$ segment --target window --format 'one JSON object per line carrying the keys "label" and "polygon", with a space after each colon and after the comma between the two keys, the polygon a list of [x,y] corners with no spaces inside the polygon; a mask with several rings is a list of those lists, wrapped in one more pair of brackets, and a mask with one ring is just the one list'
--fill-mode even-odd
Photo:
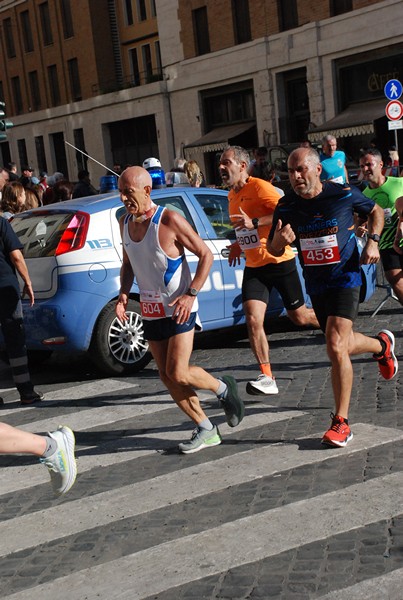
{"label": "window", "polygon": [[297,5],[296,0],[288,0],[285,3],[284,0],[277,0],[277,4],[279,19],[279,26],[281,31],[283,31],[298,27],[298,18]]}
{"label": "window", "polygon": [[31,106],[34,111],[40,109],[41,105],[40,86],[39,88],[38,71],[32,71],[28,73],[30,90],[31,100]]}
{"label": "window", "polygon": [[17,142],[18,153],[19,157],[20,165],[27,165],[29,164],[26,147],[25,139],[18,139]]}
{"label": "window", "polygon": [[203,193],[204,194],[195,193],[195,197],[198,201],[210,222],[218,239],[230,239],[234,231],[230,223],[228,208],[228,197],[215,194]]}
{"label": "window", "polygon": [[192,11],[193,23],[193,28],[194,32],[196,55],[202,55],[210,52],[210,45],[208,23],[207,11],[207,7],[205,6]]}
{"label": "window", "polygon": [[16,114],[21,114],[23,111],[20,81],[19,75],[15,77],[11,78],[11,84],[13,96],[15,110]]}
{"label": "window", "polygon": [[41,24],[42,30],[43,41],[45,46],[53,44],[53,40],[48,2],[45,2],[39,5],[40,17]]}
{"label": "window", "polygon": [[353,4],[352,0],[330,0],[330,16],[336,16],[353,10]]}
{"label": "window", "polygon": [[143,21],[147,20],[147,14],[146,9],[145,0],[137,0],[137,11],[138,19],[139,21]]}
{"label": "window", "polygon": [[148,83],[152,80],[153,70],[152,65],[151,52],[150,45],[146,45],[142,46],[142,53],[143,67],[145,74],[147,84]]}
{"label": "window", "polygon": [[157,13],[156,12],[156,7],[155,0],[150,0],[151,13],[151,17],[156,17]]}
{"label": "window", "polygon": [[203,101],[203,110],[205,117],[205,122],[207,130],[226,125],[230,123],[252,121],[255,117],[253,89],[225,89],[219,88],[205,95]]}
{"label": "window", "polygon": [[71,9],[71,0],[60,0],[60,9],[62,17],[63,30],[64,40],[69,38],[74,37],[74,32],[72,16]]}
{"label": "window", "polygon": [[7,52],[7,58],[14,58],[16,55],[12,27],[12,22],[10,18],[8,18],[3,21],[3,27],[6,46]]}
{"label": "window", "polygon": [[155,44],[155,54],[156,58],[157,70],[158,76],[160,76],[162,80],[162,65],[161,60],[160,45],[159,41],[156,41]]}
{"label": "window", "polygon": [[[179,196],[158,197],[158,205],[168,208],[169,210],[173,210],[177,212],[186,219],[196,232],[196,228],[192,218],[182,196],[178,195]],[[228,205],[228,199],[227,202]]]}
{"label": "window", "polygon": [[235,43],[239,44],[247,42],[251,40],[250,14],[249,13],[249,0],[232,0],[232,9],[233,19],[234,35]]}
{"label": "window", "polygon": [[133,49],[129,49],[129,54],[130,70],[132,78],[132,82],[135,86],[140,85],[140,74],[138,62],[137,49],[135,48],[131,48]]}
{"label": "window", "polygon": [[78,101],[82,99],[81,87],[80,82],[78,63],[77,57],[67,61],[68,66],[71,96],[74,101]]}
{"label": "window", "polygon": [[134,22],[132,4],[132,0],[124,0],[124,7],[125,21],[126,25],[133,25]]}
{"label": "window", "polygon": [[38,136],[34,138],[35,140],[35,144],[37,160],[37,163],[39,171],[43,171],[47,172],[47,166],[44,142],[43,136]]}
{"label": "window", "polygon": [[29,11],[28,10],[21,12],[20,17],[22,34],[24,47],[25,52],[32,52],[34,49],[31,26],[29,16]]}
{"label": "window", "polygon": [[61,100],[60,96],[60,92],[58,80],[57,67],[56,65],[52,65],[47,68],[48,74],[48,79],[51,97],[52,106],[59,105]]}
{"label": "window", "polygon": [[[74,140],[74,145],[79,149],[85,152],[84,133],[82,128],[73,130]],[[87,168],[88,158],[77,150],[76,153],[77,170],[79,171]]]}

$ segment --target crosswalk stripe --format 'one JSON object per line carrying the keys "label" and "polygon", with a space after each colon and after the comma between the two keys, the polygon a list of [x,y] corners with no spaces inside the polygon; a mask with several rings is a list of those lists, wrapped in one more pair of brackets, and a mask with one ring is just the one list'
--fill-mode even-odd
{"label": "crosswalk stripe", "polygon": [[[53,401],[66,401],[79,399],[84,402],[88,397],[103,396],[108,393],[118,392],[119,391],[139,387],[139,385],[133,382],[124,382],[113,379],[109,379],[103,380],[101,379],[70,387],[60,389],[50,392],[46,392],[45,399],[39,404],[24,407],[23,411],[34,411],[41,407],[51,406]],[[1,414],[2,417],[10,414],[15,414],[16,408],[9,409],[2,407]],[[7,402],[4,406],[6,408]]]}
{"label": "crosswalk stripe", "polygon": [[[403,439],[403,431],[378,427],[365,424],[355,424],[355,441],[343,449],[314,449],[301,451],[298,441],[294,444],[271,444],[198,465],[196,477],[194,466],[131,485],[64,504],[62,508],[57,506],[0,523],[0,556],[78,533],[83,530],[103,526],[109,523],[189,500],[263,477],[267,477],[279,472],[341,456],[351,455],[367,449]],[[320,436],[313,435],[308,439],[314,439]],[[62,511],[63,518],[59,519]]]}
{"label": "crosswalk stripe", "polygon": [[[165,449],[169,443],[177,441],[179,437],[186,438],[187,433],[163,429],[159,431],[152,431],[144,433],[139,437],[127,435],[121,440],[115,440],[102,445],[102,453],[95,452],[87,455],[80,453],[85,452],[85,448],[78,448],[78,472],[82,473],[93,468],[109,466],[153,454],[159,450]],[[2,476],[1,489],[2,494],[14,492],[26,487],[28,478],[31,485],[41,484],[45,481],[43,466],[39,464],[24,466],[10,466]],[[225,423],[220,426],[220,430],[225,438],[246,430],[276,422],[299,417],[306,413],[298,411],[268,412],[260,412],[256,414],[247,415],[237,428],[231,428]],[[81,412],[78,416],[80,422],[75,430],[77,431],[91,429],[97,425],[96,416],[98,410],[94,412],[93,418],[89,415],[90,422],[84,419]],[[65,420],[66,424],[70,425],[70,415]],[[129,449],[117,452],[116,447]],[[154,412],[152,401],[150,412]],[[155,397],[160,400],[161,396]],[[159,408],[163,410],[166,406]]]}
{"label": "crosswalk stripe", "polygon": [[349,600],[398,600],[403,597],[402,589],[403,575],[403,568],[400,568],[386,574],[354,585],[346,588],[341,587],[337,590],[320,597],[318,600],[340,600],[340,598],[346,598]]}
{"label": "crosswalk stripe", "polygon": [[[69,600],[118,598],[122,600],[140,600],[178,586],[278,554],[299,546],[317,541],[400,514],[403,497],[403,472],[397,472],[307,500],[301,501],[250,516],[195,534],[161,544],[107,563],[88,568],[3,598],[3,600],[30,600],[34,596],[46,600],[53,600],[57,590],[67,589]],[[159,574],[165,575],[156,577],[156,564]],[[300,523],[310,523],[303,528]]]}

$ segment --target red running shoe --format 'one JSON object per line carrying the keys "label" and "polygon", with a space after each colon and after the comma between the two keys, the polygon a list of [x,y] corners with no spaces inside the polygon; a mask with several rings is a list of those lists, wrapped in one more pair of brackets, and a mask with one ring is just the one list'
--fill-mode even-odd
{"label": "red running shoe", "polygon": [[380,332],[376,337],[386,343],[386,348],[385,352],[381,355],[373,355],[373,358],[378,361],[378,367],[381,374],[384,379],[389,380],[393,378],[397,374],[398,370],[398,362],[394,353],[395,342],[395,338],[392,332],[385,329]]}
{"label": "red running shoe", "polygon": [[344,418],[338,415],[334,415],[331,412],[332,422],[331,427],[324,435],[321,443],[326,445],[340,447],[345,447],[349,441],[353,438],[353,434],[348,424],[346,423]]}

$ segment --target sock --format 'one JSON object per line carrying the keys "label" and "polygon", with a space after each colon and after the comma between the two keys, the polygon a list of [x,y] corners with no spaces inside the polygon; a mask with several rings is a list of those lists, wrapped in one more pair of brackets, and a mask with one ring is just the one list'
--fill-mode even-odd
{"label": "sock", "polygon": [[198,424],[198,427],[209,431],[213,430],[213,426],[214,427],[210,420],[207,418],[206,418]]}
{"label": "sock", "polygon": [[57,449],[57,444],[56,440],[55,440],[49,436],[45,436],[46,444],[47,444],[46,449],[42,456],[45,458],[49,457],[55,453]]}
{"label": "sock", "polygon": [[382,347],[382,349],[380,353],[376,354],[373,355],[377,357],[382,357],[385,353],[387,348],[387,344],[386,343],[382,338],[378,337],[376,337],[380,343]]}
{"label": "sock", "polygon": [[228,388],[227,387],[226,383],[220,379],[218,379],[219,383],[219,386],[216,392],[216,394],[219,399],[223,399],[226,397]]}
{"label": "sock", "polygon": [[259,365],[262,373],[270,377],[273,377],[270,363],[263,363]]}

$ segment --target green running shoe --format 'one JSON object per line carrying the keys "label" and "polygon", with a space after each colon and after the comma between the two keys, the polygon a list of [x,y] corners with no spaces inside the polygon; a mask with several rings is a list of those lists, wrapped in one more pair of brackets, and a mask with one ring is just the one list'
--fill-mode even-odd
{"label": "green running shoe", "polygon": [[223,376],[219,378],[227,385],[227,394],[225,398],[219,398],[221,404],[225,413],[227,422],[230,427],[237,427],[244,417],[245,409],[243,401],[239,398],[237,382],[233,377],[228,375],[229,376]]}
{"label": "green running shoe", "polygon": [[223,441],[218,429],[215,425],[211,431],[197,427],[193,432],[190,440],[186,442],[179,444],[179,450],[183,453],[188,454],[197,452],[205,448],[219,445]]}

